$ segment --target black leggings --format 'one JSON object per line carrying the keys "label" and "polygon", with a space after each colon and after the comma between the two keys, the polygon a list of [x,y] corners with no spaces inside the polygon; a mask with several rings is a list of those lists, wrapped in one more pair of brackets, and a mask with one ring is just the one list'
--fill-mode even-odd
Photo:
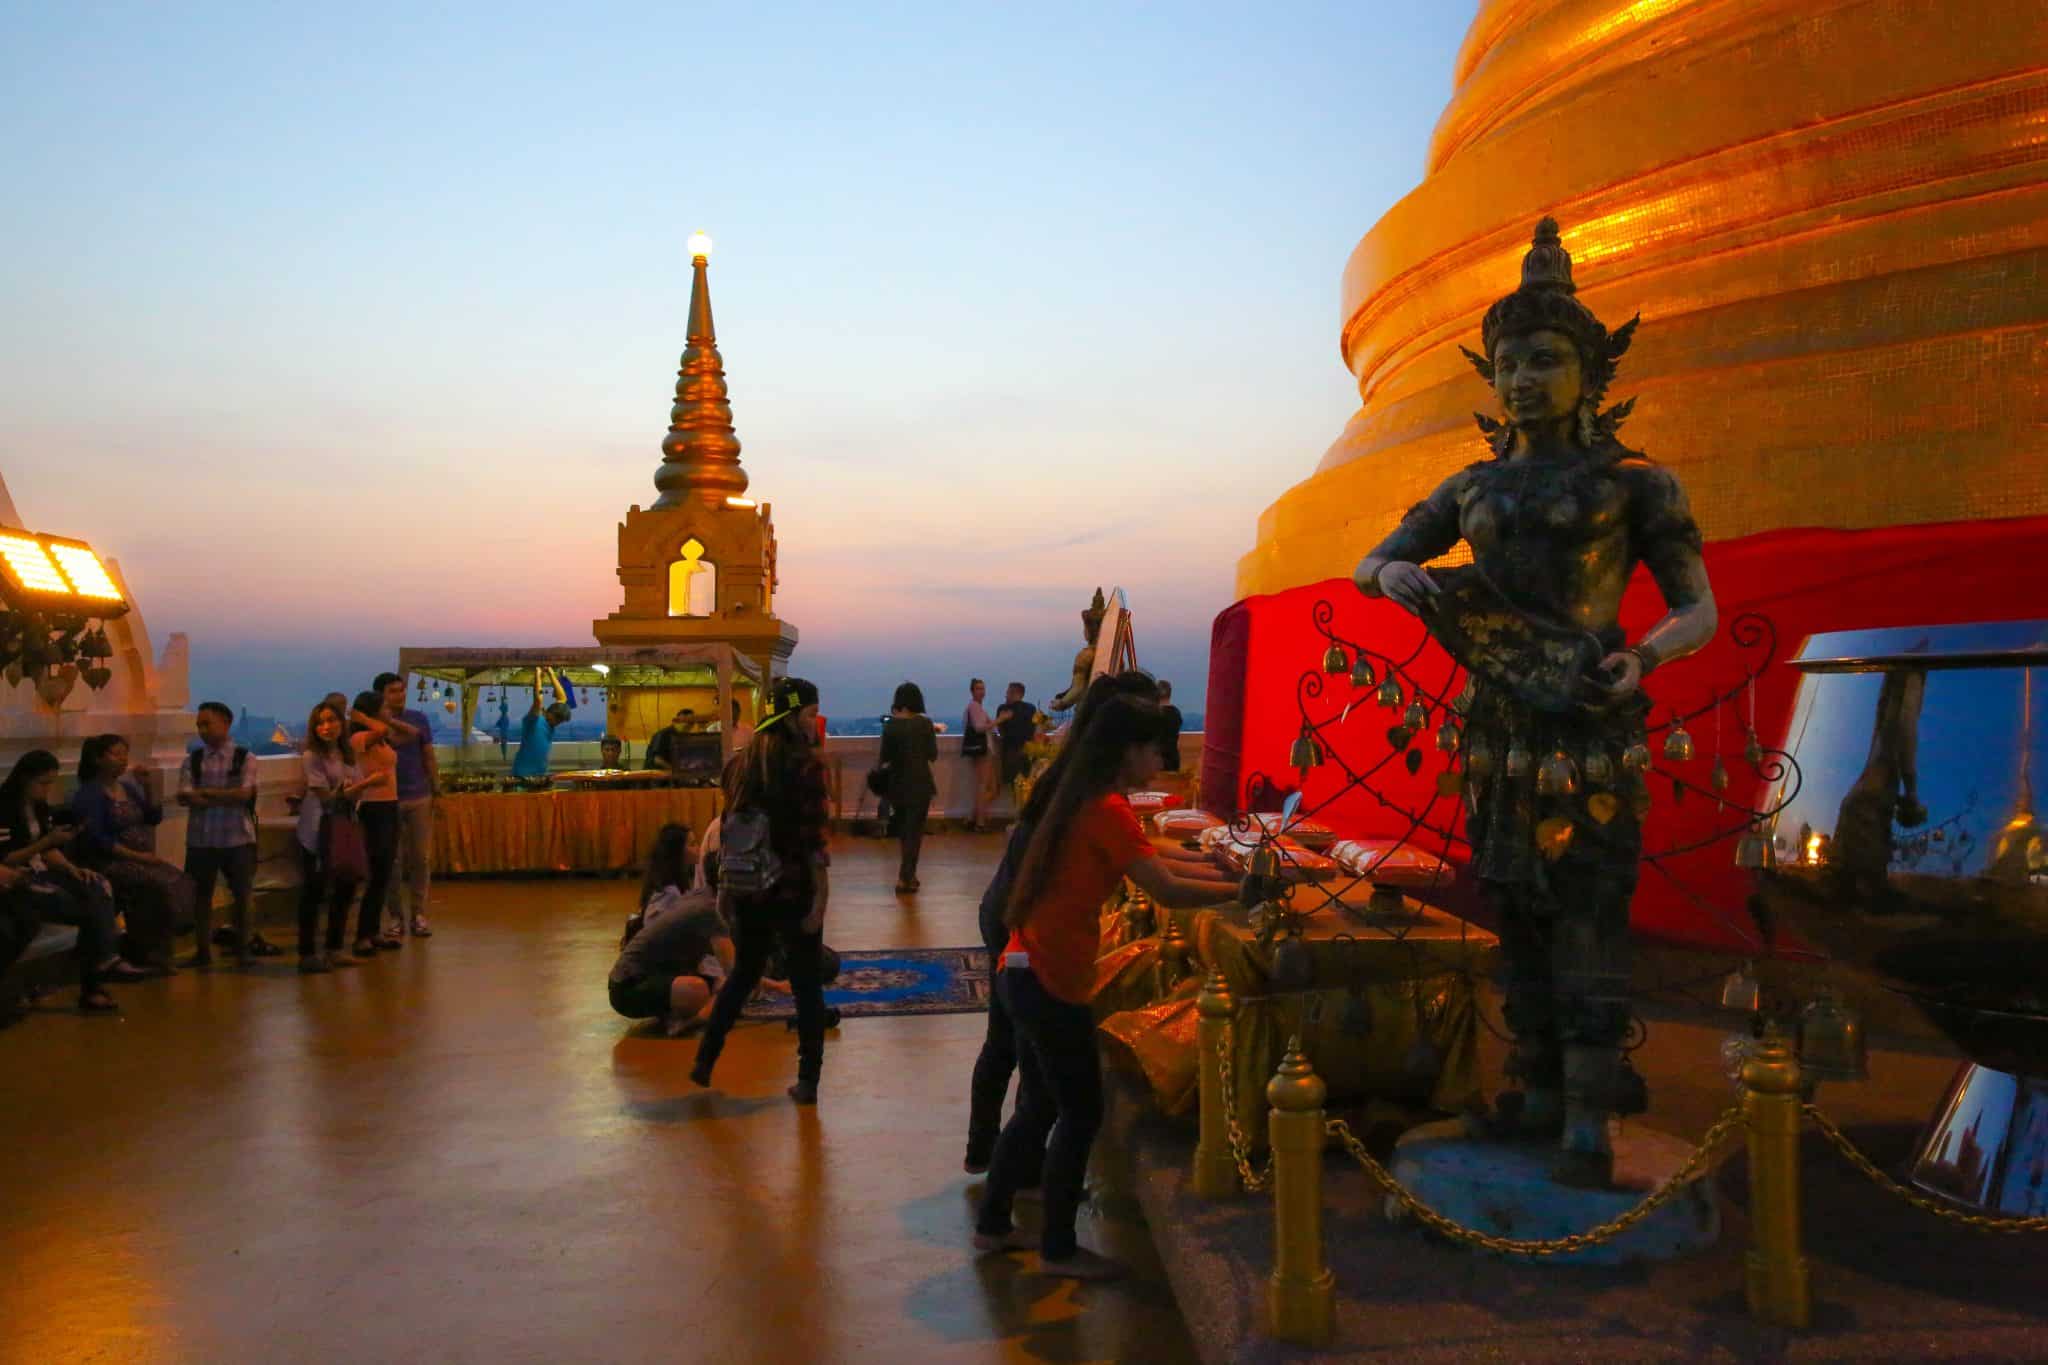
{"label": "black leggings", "polygon": [[362,802],[357,808],[367,850],[368,874],[358,916],[357,940],[374,940],[381,936],[383,908],[390,890],[399,849],[401,825],[399,804],[395,801]]}
{"label": "black leggings", "polygon": [[1031,1183],[1033,1163],[1040,1160],[1046,1212],[1040,1253],[1048,1259],[1066,1259],[1077,1250],[1075,1222],[1092,1144],[1103,1120],[1104,1097],[1093,1015],[1088,1006],[1066,1003],[1047,992],[1029,968],[1006,968],[998,974],[997,993],[1003,995],[1016,1029],[1021,1077],[1016,1110],[997,1142],[977,1226],[985,1234],[1000,1236],[1010,1230],[1013,1194]]}
{"label": "black leggings", "polygon": [[894,817],[900,842],[899,883],[906,884],[916,880],[926,822],[932,802],[930,797],[921,801],[898,804],[895,808]]}
{"label": "black leggings", "polygon": [[331,952],[339,951],[345,943],[347,911],[355,889],[353,881],[328,879],[325,862],[319,855],[300,845],[302,880],[298,905],[298,952],[301,957],[311,957],[316,951],[320,907],[324,900],[329,908],[325,947]]}
{"label": "black leggings", "polygon": [[796,1011],[800,1079],[815,1083],[821,1075],[825,1026],[821,957],[822,933],[804,933],[799,925],[810,909],[808,891],[800,899],[761,903],[740,903],[734,907],[735,964],[719,992],[697,1054],[698,1068],[708,1071],[721,1053],[724,1041],[762,977],[769,958],[778,941],[783,945]]}
{"label": "black leggings", "polygon": [[[988,1164],[1002,1126],[1003,1104],[1019,1059],[1014,1028],[1001,991],[991,988],[985,1037],[972,1072],[967,1148],[968,1159],[976,1164]],[[1002,905],[983,905],[979,926],[988,955],[992,984],[1011,932],[1002,920]]]}

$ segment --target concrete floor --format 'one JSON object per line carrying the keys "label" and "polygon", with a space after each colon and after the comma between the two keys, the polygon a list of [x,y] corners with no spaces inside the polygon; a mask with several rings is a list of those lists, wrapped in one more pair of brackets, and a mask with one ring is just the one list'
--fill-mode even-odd
{"label": "concrete floor", "polygon": [[[1034,1256],[973,1259],[967,1249],[972,1183],[959,1172],[967,1075],[983,1028],[976,1014],[853,1020],[829,1042],[821,1106],[798,1110],[782,1094],[794,1070],[793,1037],[778,1024],[743,1026],[727,1048],[716,1092],[698,1092],[685,1079],[696,1045],[646,1036],[610,1012],[602,984],[635,889],[626,882],[452,882],[437,890],[436,937],[349,973],[301,979],[285,957],[250,975],[192,973],[122,989],[122,1018],[82,1018],[53,1006],[0,1035],[0,1149],[9,1154],[0,1211],[0,1362],[480,1361],[1190,1361],[1194,1354],[1142,1229],[1097,1216],[1083,1223],[1083,1240],[1145,1264],[1127,1285],[1078,1288],[1033,1274]],[[974,905],[1000,845],[962,835],[927,842],[923,892],[909,908],[892,897],[893,845],[843,843],[827,940],[842,949],[974,944]]]}

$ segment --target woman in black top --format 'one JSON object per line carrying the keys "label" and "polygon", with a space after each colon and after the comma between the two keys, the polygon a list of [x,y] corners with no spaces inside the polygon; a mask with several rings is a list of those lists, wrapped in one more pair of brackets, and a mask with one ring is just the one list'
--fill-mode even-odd
{"label": "woman in black top", "polygon": [[822,975],[822,930],[829,897],[829,793],[826,769],[817,750],[818,688],[807,680],[787,677],[772,685],[772,712],[760,722],[750,743],[726,772],[726,814],[721,820],[720,851],[725,864],[743,856],[737,837],[757,814],[766,817],[769,844],[780,866],[779,878],[763,894],[741,894],[729,878],[720,884],[720,907],[734,932],[736,955],[732,970],[720,988],[691,1073],[693,1083],[708,1087],[725,1039],[754,990],[778,940],[785,950],[799,1036],[798,1081],[787,1091],[798,1104],[816,1104],[826,1024]]}
{"label": "woman in black top", "polygon": [[76,867],[62,853],[75,834],[74,826],[59,827],[53,822],[49,800],[59,769],[58,759],[48,751],[37,749],[23,754],[0,787],[0,826],[5,832],[0,858],[25,876],[41,921],[73,925],[79,929],[76,953],[80,987],[79,1009],[86,1012],[112,1012],[118,1007],[102,986],[103,979],[135,980],[149,973],[119,959],[115,906],[110,885],[102,875]]}
{"label": "woman in black top", "polygon": [[897,894],[910,894],[920,889],[917,873],[925,822],[937,790],[932,768],[937,756],[936,728],[924,713],[925,704],[920,687],[907,681],[896,688],[890,718],[883,727],[879,761],[887,775],[887,796],[893,811],[901,847]]}

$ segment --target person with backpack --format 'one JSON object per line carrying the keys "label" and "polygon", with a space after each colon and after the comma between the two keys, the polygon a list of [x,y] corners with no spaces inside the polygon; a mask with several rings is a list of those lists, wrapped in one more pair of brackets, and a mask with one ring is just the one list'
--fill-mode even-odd
{"label": "person with backpack", "polygon": [[247,747],[232,742],[233,712],[223,703],[208,700],[198,707],[194,725],[201,742],[181,766],[176,803],[188,809],[186,872],[194,883],[195,953],[180,966],[203,969],[212,967],[212,898],[217,881],[225,876],[233,899],[230,946],[238,966],[246,968],[256,954],[251,924],[253,884],[257,862],[256,829],[257,773]]}
{"label": "person with backpack", "polygon": [[760,978],[778,940],[785,950],[798,1030],[798,1079],[787,1092],[798,1104],[816,1104],[827,1016],[823,998],[822,930],[829,898],[829,786],[817,743],[818,688],[802,678],[784,678],[771,687],[771,708],[740,757],[726,769],[725,808],[719,828],[720,906],[736,940],[735,966],[718,993],[690,1078],[708,1088],[726,1037]]}
{"label": "person with backpack", "polygon": [[1101,905],[1126,876],[1166,909],[1195,908],[1228,898],[1235,888],[1227,882],[1189,877],[1158,854],[1123,793],[1149,783],[1159,771],[1163,721],[1155,701],[1115,694],[1065,741],[1070,756],[1041,809],[1020,860],[1004,916],[1011,933],[995,969],[996,988],[1016,1033],[1021,1080],[1017,1109],[997,1140],[973,1239],[977,1251],[1007,1251],[1028,1245],[1010,1221],[1015,1194],[1036,1180],[1044,1194],[1044,1226],[1036,1242],[1046,1273],[1082,1280],[1114,1279],[1123,1267],[1077,1243],[1075,1222],[1089,1154],[1103,1115],[1102,1077],[1090,1001],[1099,946]]}

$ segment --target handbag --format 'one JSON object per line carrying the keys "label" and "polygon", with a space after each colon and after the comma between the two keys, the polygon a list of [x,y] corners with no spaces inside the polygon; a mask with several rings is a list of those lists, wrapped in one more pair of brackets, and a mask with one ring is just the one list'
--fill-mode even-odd
{"label": "handbag", "polygon": [[882,763],[869,770],[864,781],[869,791],[878,798],[887,796],[889,791],[891,776],[890,764]]}
{"label": "handbag", "polygon": [[320,856],[329,879],[349,883],[359,883],[368,880],[369,862],[367,846],[361,825],[350,807],[337,805],[327,811],[322,821],[320,837]]}

